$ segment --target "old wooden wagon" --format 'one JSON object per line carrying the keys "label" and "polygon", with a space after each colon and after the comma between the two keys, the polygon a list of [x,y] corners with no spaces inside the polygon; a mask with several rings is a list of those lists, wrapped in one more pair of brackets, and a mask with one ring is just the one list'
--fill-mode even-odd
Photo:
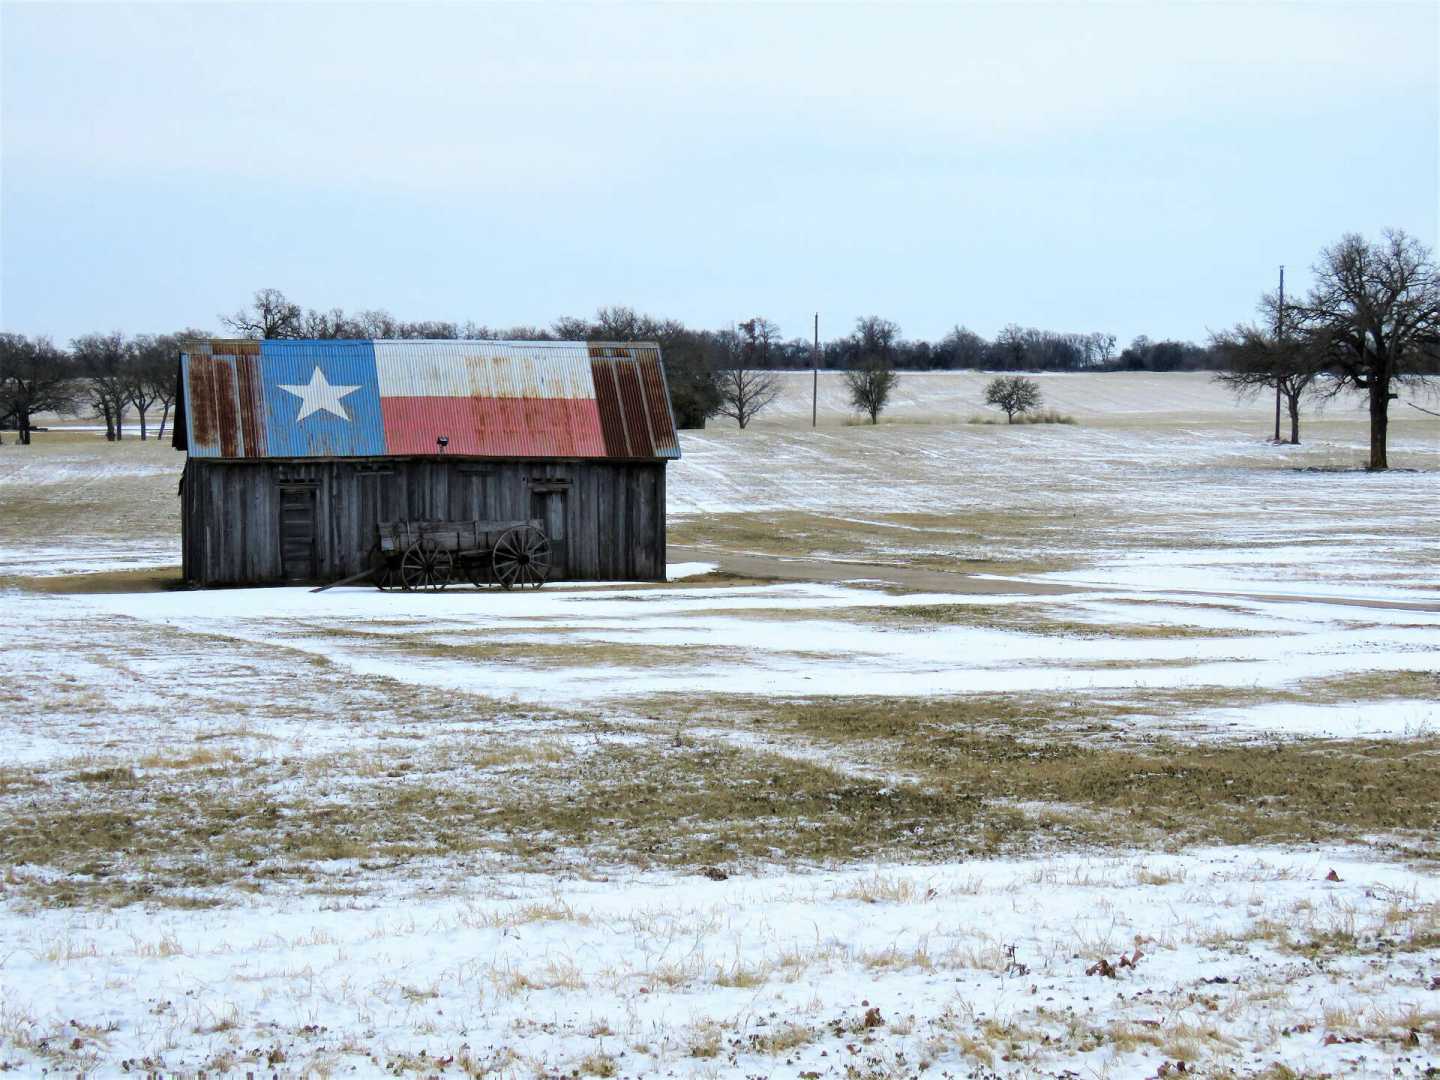
{"label": "old wooden wagon", "polygon": [[200,341],[187,342],[180,358],[180,389],[174,445],[188,454],[181,486],[184,575],[188,582],[203,586],[338,581],[371,567],[385,527],[429,527],[428,523],[468,523],[481,534],[450,550],[450,580],[496,574],[494,555],[503,533],[495,524],[532,528],[545,539],[545,580],[663,580],[665,559],[665,466],[680,454],[658,346],[642,343],[438,341]]}
{"label": "old wooden wagon", "polygon": [[550,579],[554,563],[552,545],[540,519],[525,521],[404,521],[380,523],[366,576],[382,589],[440,589],[463,580],[479,587],[497,585],[507,590],[517,587],[538,588]]}

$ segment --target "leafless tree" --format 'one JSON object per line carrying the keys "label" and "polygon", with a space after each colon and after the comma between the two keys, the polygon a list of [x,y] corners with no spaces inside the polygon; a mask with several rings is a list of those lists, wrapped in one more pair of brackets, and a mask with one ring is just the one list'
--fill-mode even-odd
{"label": "leafless tree", "polygon": [[1007,423],[1013,424],[1015,415],[1037,408],[1041,402],[1041,392],[1039,386],[1034,380],[1021,376],[1001,376],[990,381],[986,386],[985,403],[1002,409],[1007,414]]}
{"label": "leafless tree", "polygon": [[220,316],[222,322],[233,331],[249,338],[270,339],[299,338],[305,333],[304,317],[301,308],[288,300],[279,289],[265,288],[256,291],[251,307],[239,309],[233,316]]}
{"label": "leafless tree", "polygon": [[[1277,294],[1268,294],[1261,303],[1261,311],[1271,316],[1268,321],[1277,328],[1272,334],[1253,324],[1244,324],[1212,336],[1212,346],[1224,360],[1227,369],[1214,376],[1216,380],[1231,389],[1240,400],[1249,399],[1264,391],[1276,391],[1287,407],[1290,420],[1290,444],[1299,445],[1301,398],[1313,390],[1320,373],[1320,361],[1305,338],[1286,332],[1284,322],[1286,311],[1280,311]],[[1275,438],[1279,437],[1279,415],[1277,409]]]}
{"label": "leafless tree", "polygon": [[989,351],[990,345],[983,337],[963,326],[957,326],[940,341],[938,348],[948,359],[947,366],[956,369],[978,369],[982,367]]}
{"label": "leafless tree", "polygon": [[1027,337],[1025,329],[1015,324],[1007,324],[995,338],[992,350],[997,366],[1003,369],[1021,369],[1027,366]]}
{"label": "leafless tree", "polygon": [[736,366],[720,370],[716,379],[720,396],[718,414],[733,418],[741,429],[746,428],[752,419],[774,401],[781,389],[780,377],[775,371]]}
{"label": "leafless tree", "polygon": [[162,407],[162,417],[156,437],[162,439],[176,398],[177,378],[177,360],[183,337],[205,335],[188,333],[184,335],[139,335],[129,343],[127,362],[130,386],[128,400],[136,409],[140,419],[142,441],[148,437],[148,413],[156,407]]}
{"label": "leafless tree", "polygon": [[122,440],[124,417],[130,403],[131,376],[128,345],[122,333],[115,332],[110,334],[89,334],[72,341],[71,348],[84,388],[84,398],[105,419],[107,441]]}
{"label": "leafless tree", "polygon": [[598,308],[594,319],[585,330],[584,340],[618,342],[648,340],[655,340],[658,336],[658,321],[642,314],[629,307],[616,305]]}
{"label": "leafless tree", "polygon": [[772,352],[781,340],[780,327],[764,317],[756,316],[738,325],[740,353],[742,366],[748,368],[760,368],[767,369],[772,367]]}
{"label": "leafless tree", "polygon": [[162,408],[162,415],[157,438],[164,439],[167,424],[171,418],[171,411],[176,405],[178,386],[178,372],[176,364],[180,343],[178,338],[170,338],[171,346],[163,364],[158,362],[150,370],[146,377],[151,380],[151,386],[157,402]]}
{"label": "leafless tree", "polygon": [[73,408],[76,396],[73,367],[68,357],[43,337],[31,339],[16,333],[0,333],[0,417],[13,417],[21,445],[31,444],[32,415],[43,412],[65,412]]}
{"label": "leafless tree", "polygon": [[148,416],[150,409],[159,402],[153,380],[148,377],[148,368],[154,358],[154,338],[149,335],[141,335],[127,343],[126,367],[127,371],[126,399],[136,410],[140,423],[140,436],[142,441],[148,440]]}
{"label": "leafless tree", "polygon": [[370,309],[361,311],[349,318],[356,331],[353,336],[361,339],[382,340],[395,339],[399,337],[402,324],[390,313],[383,309]]}
{"label": "leafless tree", "polygon": [[1115,352],[1117,340],[1115,334],[1102,332],[1097,332],[1086,335],[1082,348],[1086,366],[1105,366],[1111,363],[1115,357]]}
{"label": "leafless tree", "polygon": [[868,413],[873,424],[878,424],[878,414],[884,409],[899,378],[893,367],[882,356],[871,357],[861,368],[847,370],[844,377],[852,406],[858,410]]}
{"label": "leafless tree", "polygon": [[892,321],[873,315],[856,319],[856,328],[852,336],[858,354],[867,361],[871,358],[880,357],[893,362],[893,353],[900,337],[900,326]]}
{"label": "leafless tree", "polygon": [[1313,270],[1316,283],[1303,301],[1289,306],[1297,335],[1303,336],[1334,378],[1332,392],[1352,387],[1368,396],[1370,424],[1369,470],[1387,469],[1388,410],[1396,385],[1429,377],[1440,349],[1440,270],[1428,248],[1401,230],[1386,230],[1379,242],[1371,244],[1358,234],[1347,234],[1336,244],[1323,250]]}
{"label": "leafless tree", "polygon": [[442,320],[417,320],[399,323],[399,337],[410,339],[435,340],[454,340],[460,338],[459,326],[453,322]]}
{"label": "leafless tree", "polygon": [[350,329],[345,311],[337,307],[325,312],[312,309],[308,310],[301,319],[299,336],[306,339],[325,340],[357,336],[349,332]]}

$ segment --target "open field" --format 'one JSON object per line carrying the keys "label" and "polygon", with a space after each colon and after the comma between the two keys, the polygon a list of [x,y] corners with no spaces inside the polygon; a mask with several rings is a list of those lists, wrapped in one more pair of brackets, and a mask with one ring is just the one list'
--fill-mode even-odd
{"label": "open field", "polygon": [[0,709],[0,1069],[233,1075],[374,1074],[536,1076],[1177,1076],[1424,1075],[1440,1061],[1440,420],[1395,416],[1391,474],[1356,473],[1367,431],[1354,409],[1333,405],[1297,448],[1267,446],[1264,404],[1238,409],[1203,376],[1045,376],[1048,401],[1078,424],[1008,428],[975,424],[982,377],[904,376],[901,402],[879,427],[848,425],[837,407],[811,432],[808,375],[753,430],[688,432],[668,483],[677,579],[665,585],[547,588],[538,593],[380,594],[368,589],[176,591],[178,454],[167,446],[47,432],[31,447],[0,446]]}

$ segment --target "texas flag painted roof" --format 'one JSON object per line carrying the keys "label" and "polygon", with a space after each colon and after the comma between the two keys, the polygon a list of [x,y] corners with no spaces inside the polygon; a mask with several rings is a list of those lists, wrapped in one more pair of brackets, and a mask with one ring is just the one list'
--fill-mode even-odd
{"label": "texas flag painted roof", "polygon": [[605,344],[577,342],[305,340],[199,340],[183,345],[175,445],[194,457],[232,459],[432,455],[485,457],[662,459],[681,456],[658,346],[646,343]]}

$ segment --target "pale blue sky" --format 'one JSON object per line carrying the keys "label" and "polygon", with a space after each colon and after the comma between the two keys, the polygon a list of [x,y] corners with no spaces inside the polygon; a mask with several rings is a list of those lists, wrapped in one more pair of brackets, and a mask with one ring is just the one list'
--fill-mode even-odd
{"label": "pale blue sky", "polygon": [[1344,233],[1398,226],[1436,244],[1440,25],[1435,4],[1002,4],[934,6],[4,5],[0,316],[4,328],[66,339],[89,330],[162,331],[189,325],[212,328],[260,286],[277,286],[308,307],[386,307],[401,317],[540,324],[617,302],[710,328],[762,313],[790,336],[806,334],[815,309],[829,338],[871,312],[897,320],[908,337],[935,337],[961,322],[989,336],[1005,324],[1194,338],[1248,316],[1282,261],[1295,288],[1320,247]]}

